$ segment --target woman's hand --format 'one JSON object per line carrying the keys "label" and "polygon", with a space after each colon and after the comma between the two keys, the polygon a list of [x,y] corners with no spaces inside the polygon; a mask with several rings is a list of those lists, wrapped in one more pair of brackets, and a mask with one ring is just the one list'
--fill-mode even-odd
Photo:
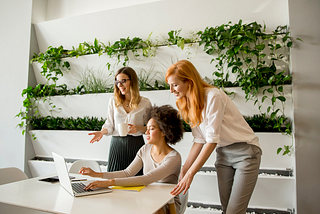
{"label": "woman's hand", "polygon": [[106,188],[110,186],[114,186],[115,185],[115,181],[114,179],[110,179],[110,180],[99,181],[95,181],[91,183],[84,188],[86,190],[98,188],[100,187],[101,188]]}
{"label": "woman's hand", "polygon": [[128,133],[131,134],[137,133],[139,130],[141,133],[145,133],[146,129],[146,127],[142,126],[135,125],[129,124],[128,123],[129,129]]}
{"label": "woman's hand", "polygon": [[88,175],[92,177],[102,177],[98,175],[101,173],[98,173],[92,170],[91,168],[87,167],[83,167],[79,170],[79,174],[86,175]]}
{"label": "woman's hand", "polygon": [[103,136],[103,132],[101,131],[96,131],[98,132],[94,132],[87,134],[90,135],[94,135],[94,136],[90,141],[90,143],[99,142]]}
{"label": "woman's hand", "polygon": [[[183,190],[183,194],[185,194],[190,187],[191,184],[193,180],[194,175],[190,174],[192,173],[187,173],[186,175],[179,179],[182,179],[179,182],[170,193],[170,194],[175,195],[179,195]],[[180,175],[181,177],[181,174]]]}

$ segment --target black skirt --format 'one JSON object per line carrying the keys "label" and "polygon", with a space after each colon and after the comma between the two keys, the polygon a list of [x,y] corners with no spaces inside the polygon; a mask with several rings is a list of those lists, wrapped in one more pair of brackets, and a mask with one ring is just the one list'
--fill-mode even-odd
{"label": "black skirt", "polygon": [[[142,134],[141,136],[137,136],[127,135],[126,137],[114,136],[112,136],[111,141],[108,160],[108,166],[107,171],[110,172],[123,170],[127,168],[134,159],[138,151],[145,143]],[[143,171],[141,169],[140,172],[136,175],[142,175]]]}

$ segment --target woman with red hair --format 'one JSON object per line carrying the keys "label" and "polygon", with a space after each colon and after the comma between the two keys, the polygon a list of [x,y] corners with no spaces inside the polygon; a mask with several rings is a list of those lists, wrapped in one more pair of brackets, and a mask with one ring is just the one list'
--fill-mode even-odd
{"label": "woman with red hair", "polygon": [[186,192],[189,188],[193,180],[195,174],[199,171],[216,147],[217,157],[215,164],[217,172],[220,199],[224,214],[245,214],[248,204],[256,183],[258,176],[262,152],[259,145],[259,140],[245,120],[240,112],[235,105],[227,95],[216,87],[204,82],[197,70],[192,63],[186,60],[181,60],[169,67],[166,73],[166,80],[170,86],[170,90],[177,98],[176,104],[179,110],[179,113],[183,120],[191,125],[193,137],[193,145],[186,161],[181,171],[178,185],[172,190],[172,194],[177,195],[183,191]]}

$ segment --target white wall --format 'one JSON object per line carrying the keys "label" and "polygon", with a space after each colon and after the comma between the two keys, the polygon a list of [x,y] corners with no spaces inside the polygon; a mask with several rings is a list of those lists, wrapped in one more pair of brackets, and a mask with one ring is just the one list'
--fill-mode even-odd
{"label": "white wall", "polygon": [[148,3],[157,1],[161,1],[159,0],[104,0],[89,0],[91,1],[85,0],[45,0],[48,1],[48,6],[47,21],[62,18],[90,13],[96,12],[98,11],[107,10],[124,7],[135,5]]}
{"label": "white wall", "polygon": [[320,31],[319,24],[320,16],[319,11],[320,5],[320,1],[316,0],[303,1],[297,0],[289,0],[290,22],[292,36],[301,38],[304,42],[298,44],[292,51],[293,90],[294,110],[295,140],[296,172],[297,208],[297,214],[319,213],[320,185],[320,171],[319,167],[320,159],[320,136],[319,132],[320,122],[320,115],[319,111],[320,101],[319,95],[320,89],[320,62],[319,58],[320,48]]}
{"label": "white wall", "polygon": [[[120,10],[125,12],[126,8],[120,8],[108,19],[98,19],[93,22],[86,22],[87,17],[91,17],[93,11],[99,11],[100,4],[104,4],[102,10],[107,10],[108,5],[96,0],[93,8],[86,7],[93,1],[84,1],[68,0],[71,4],[64,10],[68,12],[61,12],[66,5],[67,0],[48,0],[49,9],[54,9],[53,2],[61,3],[55,7],[61,6],[61,11],[56,13],[59,17],[54,17],[54,10],[49,10],[46,18],[42,17],[35,19],[34,23],[61,18],[71,15],[73,16],[66,19],[72,21],[77,13],[71,13],[71,8],[76,8],[79,2],[81,10],[77,7],[86,17],[80,26],[70,26],[57,31],[53,38],[57,38],[58,42],[52,42],[48,39],[41,48],[46,50],[47,44],[57,46],[62,44],[69,47],[84,41],[92,41],[95,37],[100,38],[117,39],[123,36],[145,36],[153,30],[159,34],[173,29],[194,30],[200,30],[208,25],[212,26],[230,21],[238,21],[240,17],[245,21],[256,21],[261,23],[265,21],[269,29],[281,24],[287,24],[289,16],[292,36],[301,38],[305,41],[292,50],[293,91],[295,107],[295,123],[297,196],[297,214],[318,213],[320,171],[316,164],[320,162],[320,134],[319,129],[320,125],[319,102],[318,94],[320,89],[319,54],[320,31],[318,25],[320,19],[319,10],[320,2],[316,0],[303,1],[297,0],[231,0],[193,1],[190,11],[186,9],[185,1],[170,1],[171,7],[155,7],[151,5],[169,1],[156,2],[145,8],[153,11],[141,10],[133,19],[137,22],[135,26],[137,30],[129,34],[119,30],[126,30],[126,20],[120,20],[121,14],[115,13]],[[0,101],[0,167],[15,166],[23,169],[25,164],[24,157],[25,137],[21,135],[20,129],[14,129],[19,120],[13,118],[20,109],[22,101],[21,92],[27,86],[32,0],[21,1],[17,0],[0,0],[1,56]],[[168,26],[160,26],[154,18],[168,15],[181,23],[175,25],[168,20]],[[109,22],[117,21],[122,27],[112,34],[104,31],[104,22]],[[102,29],[102,34],[96,34],[92,36],[85,34],[79,34],[81,30],[94,33],[97,28]],[[197,2],[205,3],[214,2],[215,7],[200,7]],[[202,23],[198,22],[208,14],[212,14],[213,18],[207,20]],[[125,1],[126,5],[132,2],[140,4],[147,2],[137,1]],[[185,15],[181,16],[174,15],[182,9]],[[289,15],[287,10],[283,10],[289,3]],[[45,32],[39,32],[46,36],[51,39],[50,35],[45,35]],[[115,2],[121,2],[115,0],[113,7],[118,7]],[[141,4],[142,8],[148,4]],[[197,23],[198,29],[194,29]],[[69,34],[73,39],[69,40]]]}
{"label": "white wall", "polygon": [[[80,16],[75,16],[44,22],[36,23],[36,30],[40,51],[45,52],[48,46],[58,47],[62,45],[67,49],[72,49],[72,46],[76,46],[85,41],[92,43],[96,38],[107,44],[108,41],[113,42],[121,38],[132,37],[140,37],[146,39],[152,31],[152,38],[161,40],[162,36],[167,36],[168,31],[182,29],[181,35],[183,36],[191,31],[196,31],[203,30],[208,26],[215,26],[231,21],[236,23],[241,19],[246,23],[256,21],[261,24],[266,23],[268,31],[274,30],[277,25],[288,25],[288,9],[287,0],[269,0],[265,1],[249,0],[244,0],[240,1],[234,0],[203,0],[199,1],[193,0],[164,0],[147,4],[143,4],[111,10],[106,10],[94,13],[86,13]],[[48,8],[48,14],[53,13],[50,6]]]}
{"label": "white wall", "polygon": [[0,0],[0,26],[1,36],[0,45],[1,49],[0,54],[0,62],[1,66],[0,71],[1,78],[0,79],[0,104],[0,167],[14,166],[24,170],[25,164],[25,136],[22,135],[20,129],[15,127],[21,121],[14,116],[19,113],[23,99],[21,95],[22,90],[26,88],[28,84],[29,52],[31,23],[31,16],[32,0],[26,0],[22,1],[18,0],[12,0],[8,1],[4,0]]}

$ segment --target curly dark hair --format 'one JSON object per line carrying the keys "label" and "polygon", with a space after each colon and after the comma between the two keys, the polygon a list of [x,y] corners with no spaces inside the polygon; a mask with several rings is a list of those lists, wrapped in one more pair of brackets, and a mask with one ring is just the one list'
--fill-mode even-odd
{"label": "curly dark hair", "polygon": [[182,139],[184,130],[182,121],[178,115],[178,111],[175,109],[170,105],[164,105],[157,107],[159,106],[154,105],[153,107],[147,109],[143,119],[144,119],[144,123],[147,124],[147,123],[151,118],[155,120],[159,126],[160,130],[164,133],[166,142],[169,144],[174,145]]}

